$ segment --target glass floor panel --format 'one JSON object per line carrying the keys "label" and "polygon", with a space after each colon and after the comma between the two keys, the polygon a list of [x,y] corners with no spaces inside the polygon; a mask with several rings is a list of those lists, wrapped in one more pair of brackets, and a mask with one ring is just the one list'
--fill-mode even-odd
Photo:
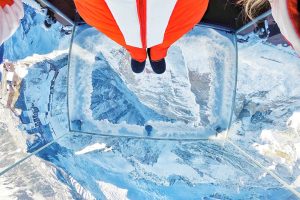
{"label": "glass floor panel", "polygon": [[169,49],[167,59],[167,71],[162,75],[155,75],[147,61],[145,72],[136,75],[131,71],[129,55],[122,47],[111,41],[95,29],[85,25],[79,25],[75,28],[70,52],[68,92],[69,123],[71,131],[76,131],[106,135],[155,138],[160,139],[206,139],[221,132],[226,133],[229,126],[232,113],[233,103],[235,95],[237,68],[236,38],[234,33],[207,26],[197,26],[189,33],[177,42]]}
{"label": "glass floor panel", "polygon": [[22,199],[108,199],[116,198],[143,199],[227,199],[298,199],[273,178],[251,163],[251,161],[241,155],[233,146],[210,141],[187,142],[171,141],[155,141],[139,139],[111,138],[94,135],[78,133],[79,134],[69,134],[65,136],[28,159],[0,176],[1,194],[1,199],[9,199],[13,198]]}

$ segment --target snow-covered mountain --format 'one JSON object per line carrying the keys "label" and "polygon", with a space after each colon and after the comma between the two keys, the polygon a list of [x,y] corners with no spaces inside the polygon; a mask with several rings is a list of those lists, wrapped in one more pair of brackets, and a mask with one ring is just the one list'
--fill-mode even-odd
{"label": "snow-covered mountain", "polygon": [[[20,97],[16,106],[23,111],[21,121],[0,104],[0,138],[1,142],[0,153],[0,199],[7,199],[206,199],[297,199],[297,191],[300,192],[299,170],[300,145],[299,141],[300,125],[299,109],[300,105],[300,86],[298,79],[300,72],[300,60],[290,47],[276,47],[261,40],[253,34],[247,43],[239,44],[239,70],[237,99],[233,126],[229,135],[230,140],[184,141],[160,141],[128,138],[106,137],[94,134],[74,133],[69,132],[68,109],[68,65],[68,51],[66,47],[70,37],[60,33],[61,27],[58,23],[48,30],[43,27],[43,14],[34,12],[31,7],[26,7],[26,16],[15,36],[5,44],[5,57],[10,60],[16,60],[17,74],[23,77]],[[79,83],[90,82],[93,88],[77,87],[78,91],[91,91],[90,104],[86,104],[87,108],[94,110],[93,117],[97,119],[104,118],[116,123],[122,122],[143,124],[147,117],[158,120],[170,120],[170,114],[160,113],[156,106],[141,103],[142,93],[137,97],[132,98],[137,92],[128,81],[124,85],[124,75],[132,76],[129,71],[121,75],[118,70],[108,67],[109,54],[99,54],[90,58],[97,64],[89,76],[83,76]],[[107,102],[105,96],[120,99],[121,108],[102,112]],[[41,147],[45,148],[18,164],[20,160]],[[132,101],[125,103],[124,96],[130,96]],[[174,50],[171,54],[183,56]],[[141,84],[138,89],[147,90]],[[170,99],[175,105],[176,99]],[[196,64],[191,62],[191,68]],[[147,74],[150,79],[153,74]],[[198,116],[195,113],[189,116]],[[187,77],[187,73],[182,74]]]}

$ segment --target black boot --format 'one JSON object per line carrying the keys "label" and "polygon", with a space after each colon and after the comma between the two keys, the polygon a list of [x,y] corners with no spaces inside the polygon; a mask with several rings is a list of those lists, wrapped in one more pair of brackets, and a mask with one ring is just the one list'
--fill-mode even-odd
{"label": "black boot", "polygon": [[145,67],[146,61],[142,62],[137,61],[132,58],[131,61],[131,67],[133,72],[136,73],[140,73],[144,71]]}
{"label": "black boot", "polygon": [[151,60],[150,52],[150,48],[148,48],[147,51],[149,58],[151,66],[153,70],[156,74],[163,74],[166,70],[166,63],[164,58],[160,60],[156,61]]}

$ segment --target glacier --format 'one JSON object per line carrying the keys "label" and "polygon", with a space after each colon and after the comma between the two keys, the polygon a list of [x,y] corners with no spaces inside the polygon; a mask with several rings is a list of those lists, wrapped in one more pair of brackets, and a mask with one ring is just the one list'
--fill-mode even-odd
{"label": "glacier", "polygon": [[[19,98],[16,107],[22,112],[21,120],[0,103],[0,133],[1,137],[0,158],[0,199],[7,199],[204,199],[298,199],[297,195],[300,190],[300,171],[299,167],[300,149],[299,133],[300,129],[300,87],[298,80],[300,73],[300,60],[290,47],[274,46],[266,43],[253,34],[246,43],[239,43],[239,71],[237,96],[232,127],[229,133],[229,141],[221,139],[198,141],[161,141],[96,135],[69,131],[68,110],[68,45],[71,38],[63,33],[61,25],[55,24],[51,29],[44,29],[43,24],[44,12],[35,12],[30,6],[26,6],[26,16],[17,32],[5,45],[5,58],[14,61],[18,68],[17,73],[23,80]],[[82,77],[82,82],[93,80],[91,87],[103,87],[109,91],[116,91],[123,79],[112,79],[116,74],[116,70],[102,70],[101,66],[106,65],[105,54],[97,54],[96,62],[100,63],[90,77]],[[141,112],[146,112],[145,117],[162,120],[168,120],[160,113],[147,110],[136,98],[133,104],[138,105]],[[97,98],[91,99],[100,94],[91,92],[90,104],[83,104],[98,111],[99,103],[106,103]],[[97,85],[98,79],[112,80],[112,88],[104,85]],[[137,93],[131,87],[122,90],[124,96]],[[129,124],[138,121],[127,114],[126,119]],[[102,113],[92,113],[95,118],[102,118]],[[95,91],[87,88],[77,88],[83,91]],[[183,120],[198,121],[197,117]],[[119,125],[128,126],[123,121]],[[121,121],[111,118],[116,123]],[[125,75],[131,76],[128,70]],[[113,112],[109,116],[115,117]],[[195,63],[188,64],[193,67]],[[94,55],[91,59],[95,61]]]}

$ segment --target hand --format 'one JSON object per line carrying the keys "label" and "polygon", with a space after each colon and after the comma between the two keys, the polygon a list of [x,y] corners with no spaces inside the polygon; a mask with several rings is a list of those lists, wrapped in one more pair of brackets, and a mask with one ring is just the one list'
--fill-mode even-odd
{"label": "hand", "polygon": [[12,36],[19,26],[20,22],[20,18],[21,20],[24,16],[24,13],[22,1],[20,0],[14,0],[14,2],[11,6],[7,5],[2,8],[0,5],[0,45],[5,41]]}

